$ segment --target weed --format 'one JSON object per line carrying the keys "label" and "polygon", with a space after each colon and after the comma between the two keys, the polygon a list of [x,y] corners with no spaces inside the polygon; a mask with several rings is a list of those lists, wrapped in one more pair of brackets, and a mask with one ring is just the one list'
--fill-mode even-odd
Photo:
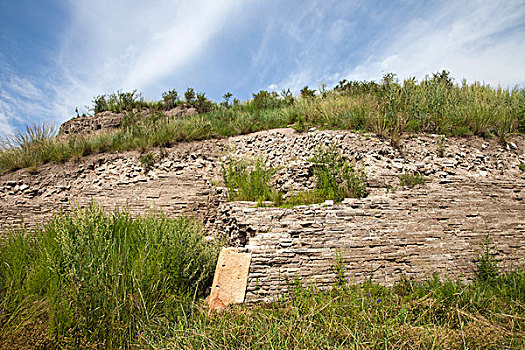
{"label": "weed", "polygon": [[415,186],[424,184],[426,181],[426,179],[424,175],[420,173],[416,172],[405,172],[405,173],[398,175],[398,177],[400,181],[400,186],[411,188],[415,187]]}
{"label": "weed", "polygon": [[444,157],[445,153],[445,143],[446,139],[443,135],[441,138],[441,139],[438,144],[438,156],[442,158]]}
{"label": "weed", "polygon": [[336,280],[337,285],[342,286],[346,286],[347,281],[346,280],[346,275],[345,271],[346,267],[344,262],[343,253],[339,250],[338,249],[335,253],[335,257],[334,270],[336,274]]}
{"label": "weed", "polygon": [[495,280],[499,275],[498,261],[496,257],[497,253],[497,249],[492,239],[489,234],[486,234],[483,240],[480,244],[481,251],[478,254],[478,256],[475,261],[476,272],[476,278],[481,281],[491,282]]}
{"label": "weed", "polygon": [[517,165],[519,166],[518,167],[521,171],[525,171],[525,163],[521,163]]}
{"label": "weed", "polygon": [[366,176],[364,168],[360,167],[354,162],[350,163],[337,151],[335,144],[324,148],[320,146],[311,160],[314,164],[314,173],[316,180],[316,187],[322,194],[325,199],[330,199],[339,202],[345,198],[361,198],[367,196],[366,181]]}
{"label": "weed", "polygon": [[319,203],[323,203],[327,199],[322,191],[318,189],[303,191],[297,193],[293,193],[286,199],[285,206],[291,206],[306,205]]}
{"label": "weed", "polygon": [[253,201],[259,202],[270,201],[274,201],[280,204],[282,203],[282,194],[280,195],[274,190],[270,188],[269,183],[272,177],[275,173],[275,169],[266,168],[261,159],[257,159],[255,163],[244,160],[237,161],[230,158],[222,167],[223,179],[228,190],[229,200]]}
{"label": "weed", "polygon": [[140,156],[139,159],[142,166],[145,171],[145,172],[149,171],[152,167],[156,160],[156,158],[154,154],[152,153],[148,153]]}

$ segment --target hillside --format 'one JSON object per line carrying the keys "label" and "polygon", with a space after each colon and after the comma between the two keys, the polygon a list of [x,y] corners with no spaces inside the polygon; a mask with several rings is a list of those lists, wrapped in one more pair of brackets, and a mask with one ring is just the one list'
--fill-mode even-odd
{"label": "hillside", "polygon": [[[300,97],[259,92],[251,101],[214,104],[201,94],[152,103],[121,94],[96,98],[94,116],[79,116],[63,124],[57,137],[44,127],[38,125],[0,151],[0,212],[1,248],[0,289],[6,296],[0,305],[8,311],[0,320],[14,319],[0,329],[0,345],[24,348],[17,340],[35,334],[41,344],[95,347],[257,348],[271,336],[277,347],[309,348],[321,338],[326,349],[347,341],[359,348],[373,348],[388,341],[395,348],[434,348],[455,348],[459,346],[517,348],[525,343],[524,328],[525,184],[524,90],[497,90],[481,84],[454,85],[444,71],[423,82],[406,81],[401,84],[385,78],[383,82],[342,82],[334,90],[315,92],[305,87]],[[251,263],[244,287],[247,306],[209,317],[200,299],[208,295],[219,248],[226,246],[250,255]],[[223,328],[237,336],[228,341],[216,331]],[[70,313],[63,311],[62,298],[75,306]],[[355,328],[355,339],[342,325]],[[22,229],[20,237],[8,232],[13,229]],[[290,335],[299,332],[305,344]],[[43,265],[34,270],[32,259]],[[269,323],[277,328],[262,332]],[[355,325],[370,322],[370,328]],[[62,295],[58,286],[67,285]]]}

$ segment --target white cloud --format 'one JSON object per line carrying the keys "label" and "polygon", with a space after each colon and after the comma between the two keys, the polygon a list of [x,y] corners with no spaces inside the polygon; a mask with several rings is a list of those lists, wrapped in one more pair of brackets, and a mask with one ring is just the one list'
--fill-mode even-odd
{"label": "white cloud", "polygon": [[162,0],[154,5],[139,0],[109,2],[105,0],[70,1],[72,17],[72,26],[65,36],[59,58],[60,78],[54,88],[57,96],[55,107],[61,121],[67,119],[76,106],[88,105],[94,96],[122,89],[127,90],[137,89],[146,93],[159,81],[183,69],[197,58],[205,54],[207,45],[221,30],[225,24],[248,2],[239,0],[216,1],[212,0],[189,1],[191,0],[174,1]]}
{"label": "white cloud", "polygon": [[54,110],[52,105],[50,105],[51,98],[46,94],[45,89],[40,88],[33,82],[26,78],[23,78],[15,74],[8,66],[4,65],[4,70],[0,84],[0,136],[4,137],[15,132],[15,124],[30,124],[42,122],[46,119],[46,116],[52,115]]}
{"label": "white cloud", "polygon": [[525,66],[521,63],[525,54],[523,20],[525,16],[525,6],[519,2],[481,2],[449,2],[437,13],[427,19],[416,19],[410,22],[398,32],[389,33],[382,38],[383,42],[391,41],[371,54],[370,58],[355,68],[347,70],[344,75],[348,79],[356,80],[373,79],[380,79],[383,74],[389,72],[397,73],[400,78],[412,76],[422,79],[425,75],[445,69],[450,71],[454,78],[483,81],[495,85],[512,86],[516,84],[525,85]]}

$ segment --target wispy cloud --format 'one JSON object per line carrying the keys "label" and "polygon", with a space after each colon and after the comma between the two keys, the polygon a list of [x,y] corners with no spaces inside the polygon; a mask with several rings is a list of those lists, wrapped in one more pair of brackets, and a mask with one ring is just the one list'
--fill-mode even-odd
{"label": "wispy cloud", "polygon": [[70,5],[73,16],[72,26],[64,39],[59,59],[60,67],[59,80],[55,87],[57,99],[55,108],[64,119],[63,111],[89,103],[93,96],[121,89],[129,90],[136,89],[145,92],[156,90],[154,86],[161,80],[183,69],[199,56],[205,55],[207,43],[220,33],[223,26],[247,3],[240,0],[228,0],[219,2],[212,0],[188,1],[161,1],[154,6],[149,3],[137,0],[111,2],[97,0],[93,1],[71,1]]}
{"label": "wispy cloud", "polygon": [[379,79],[383,73],[394,72],[403,78],[414,76],[421,79],[427,74],[445,69],[449,70],[454,77],[480,80],[493,84],[511,85],[518,84],[525,85],[525,66],[521,63],[525,53],[525,27],[523,23],[525,16],[525,4],[519,1],[509,2],[461,2],[452,1],[443,4],[437,11],[423,17],[414,19],[398,29],[379,38],[381,46],[371,53],[371,57],[356,67],[348,69],[343,75],[348,79]]}
{"label": "wispy cloud", "polygon": [[0,82],[0,136],[5,136],[14,132],[19,125],[43,122],[49,119],[49,117],[54,111],[52,102],[52,98],[45,89],[37,87],[35,83],[26,78],[20,77],[7,68],[3,72]]}
{"label": "wispy cloud", "polygon": [[[468,2],[446,1],[415,9],[403,19],[403,13],[392,14],[378,10],[374,14],[368,13],[367,21],[375,17],[379,21],[386,22],[389,16],[394,16],[382,30],[363,31],[361,22],[357,27],[353,21],[360,12],[354,15],[350,12],[346,19],[337,18],[339,14],[331,13],[332,25],[323,27],[321,31],[316,30],[317,23],[297,22],[290,24],[290,33],[303,32],[303,39],[306,43],[303,57],[310,57],[299,62],[280,80],[271,84],[281,87],[289,87],[296,92],[304,85],[317,86],[324,82],[330,86],[344,78],[354,80],[378,80],[387,72],[397,73],[400,78],[412,76],[422,79],[425,75],[445,69],[458,79],[479,80],[495,85],[512,86],[516,84],[525,85],[525,66],[521,63],[525,54],[525,3],[518,1],[478,1]],[[358,33],[369,41],[364,43],[357,38]],[[341,59],[340,53],[345,51],[347,59]],[[334,55],[333,59],[325,58],[325,54]],[[352,43],[351,47],[343,47],[347,43]],[[299,41],[300,35],[294,35]]]}
{"label": "wispy cloud", "polygon": [[[19,60],[11,49],[0,50],[0,134],[22,125],[44,120],[59,123],[71,117],[77,105],[84,112],[94,96],[122,89],[143,91],[146,98],[158,99],[161,92],[175,87],[179,89],[195,84],[217,97],[229,90],[243,98],[260,89],[278,90],[289,88],[296,93],[305,85],[316,88],[322,83],[332,86],[342,79],[380,79],[384,73],[395,72],[400,78],[415,76],[420,79],[426,75],[447,68],[455,78],[478,79],[492,84],[513,85],[517,83],[525,86],[525,65],[521,64],[525,55],[525,3],[521,1],[435,1],[421,2],[406,0],[393,2],[318,0],[263,1],[241,0],[159,0],[154,4],[137,0],[65,0],[66,8],[61,12],[64,24],[55,34],[54,27],[49,29],[58,40],[58,53],[54,44],[44,58],[33,59],[39,66],[33,69],[24,65],[19,72],[10,68]],[[3,38],[4,43],[16,43],[15,36]]]}

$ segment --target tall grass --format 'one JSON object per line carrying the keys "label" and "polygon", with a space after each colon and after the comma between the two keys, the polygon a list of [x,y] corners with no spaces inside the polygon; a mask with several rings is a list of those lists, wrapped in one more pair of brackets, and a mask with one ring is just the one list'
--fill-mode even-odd
{"label": "tall grass", "polygon": [[[195,222],[185,218],[173,220],[160,215],[151,215],[134,219],[125,211],[117,211],[112,214],[107,214],[94,204],[84,209],[68,214],[57,215],[51,222],[35,233],[23,232],[12,234],[0,247],[0,344],[11,345],[24,336],[24,326],[34,319],[43,318],[46,325],[43,332],[29,335],[36,338],[45,337],[53,347],[103,346],[109,348],[127,347],[134,342],[147,324],[168,319],[176,320],[193,299],[202,297],[210,285],[217,254],[217,245],[204,241],[201,229]],[[21,339],[26,342],[32,339]]]}
{"label": "tall grass", "polygon": [[496,285],[479,282],[469,284],[436,278],[416,281],[406,278],[392,287],[386,287],[370,282],[336,287],[328,291],[321,291],[313,287],[296,287],[290,296],[279,301],[238,307],[224,313],[208,317],[205,310],[195,313],[194,317],[181,323],[173,324],[170,329],[152,326],[142,339],[145,348],[162,349],[168,348],[185,349],[517,349],[523,349],[525,345],[525,275],[522,270],[503,274]]}
{"label": "tall grass", "polygon": [[[419,82],[412,78],[399,83],[393,74],[386,74],[382,82],[341,82],[332,90],[323,89],[322,94],[294,97],[287,92],[282,95],[262,91],[253,95],[253,99],[243,102],[213,104],[201,94],[189,96],[185,102],[178,101],[178,97],[171,90],[167,101],[145,102],[135,93],[116,93],[108,97],[100,96],[95,99],[95,109],[122,111],[128,114],[127,122],[116,132],[106,134],[55,139],[54,134],[48,132],[41,126],[30,127],[17,142],[0,142],[0,173],[54,161],[63,161],[94,153],[138,149],[143,151],[152,147],[169,146],[179,142],[225,137],[292,125],[298,130],[304,130],[312,126],[337,129],[369,131],[398,143],[403,133],[435,133],[460,136],[475,134],[486,137],[497,136],[504,143],[510,133],[525,132],[525,90],[518,88],[509,89],[495,88],[478,82],[454,84],[446,71],[432,75]],[[196,107],[200,114],[178,118],[168,118],[162,113],[166,106],[173,106],[182,103]],[[149,108],[152,115],[144,120],[135,116],[137,108]],[[45,137],[35,136],[42,132]]]}

